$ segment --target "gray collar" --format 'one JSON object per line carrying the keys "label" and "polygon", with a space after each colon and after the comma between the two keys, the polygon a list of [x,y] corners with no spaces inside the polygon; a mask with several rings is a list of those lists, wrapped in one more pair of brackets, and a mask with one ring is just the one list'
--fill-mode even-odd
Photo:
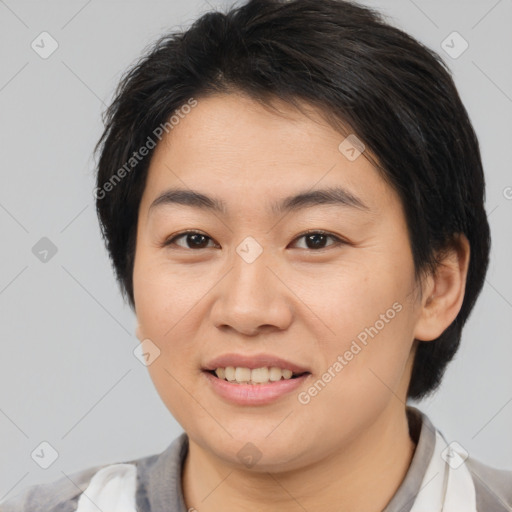
{"label": "gray collar", "polygon": [[414,504],[415,500],[421,489],[421,484],[434,451],[436,436],[436,429],[426,415],[416,408],[411,406],[407,406],[406,411],[409,423],[409,433],[411,438],[416,444],[416,448],[411,463],[404,479],[391,500],[382,512],[409,512]]}
{"label": "gray collar", "polygon": [[[175,439],[164,452],[134,461],[138,468],[137,497],[137,509],[141,512],[187,512],[181,485],[181,477],[182,469],[188,450],[188,435],[184,432]],[[422,481],[434,450],[436,430],[426,415],[414,407],[408,405],[406,410],[409,423],[410,436],[417,444],[415,452],[408,471],[397,491],[383,512],[406,512],[410,511],[419,492]]]}

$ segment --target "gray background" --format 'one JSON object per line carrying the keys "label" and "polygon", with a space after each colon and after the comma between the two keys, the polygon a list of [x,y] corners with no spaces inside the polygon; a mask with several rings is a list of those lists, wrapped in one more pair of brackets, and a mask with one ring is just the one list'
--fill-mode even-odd
{"label": "gray background", "polygon": [[[0,280],[0,306],[2,337],[0,404],[0,501],[31,484],[47,482],[94,465],[131,459],[162,451],[182,430],[161,402],[145,368],[131,353],[138,343],[134,335],[136,320],[117,289],[95,217],[92,149],[102,130],[101,115],[123,71],[138,58],[145,46],[169,29],[183,28],[211,7],[202,0],[176,1],[50,1],[0,0],[0,65],[1,155],[0,221],[2,229]],[[512,183],[510,156],[512,97],[512,0],[447,1],[389,0],[363,3],[377,7],[390,17],[390,21],[441,53],[450,66],[480,140],[488,186],[487,205],[493,238],[491,263],[485,287],[463,337],[462,348],[450,367],[439,392],[432,398],[416,405],[427,413],[449,441],[456,440],[474,457],[494,466],[512,469],[512,342],[512,296],[511,245]],[[445,53],[440,43],[455,30],[469,42],[468,50],[455,60]],[[48,469],[42,469],[30,456],[43,440],[49,442],[60,455]],[[42,31],[48,31],[60,46],[48,59],[42,59],[30,46]],[[58,252],[44,264],[31,251],[42,237],[50,238]],[[39,451],[39,463],[49,462],[49,450]],[[230,4],[209,0],[213,7]]]}

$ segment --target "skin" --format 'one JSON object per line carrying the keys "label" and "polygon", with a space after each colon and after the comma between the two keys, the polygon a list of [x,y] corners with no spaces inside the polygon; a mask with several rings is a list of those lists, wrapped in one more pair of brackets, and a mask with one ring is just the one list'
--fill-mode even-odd
{"label": "skin", "polygon": [[[239,93],[198,98],[198,105],[156,146],[139,211],[134,272],[134,293],[139,339],[151,339],[162,353],[147,369],[164,403],[189,436],[189,449],[181,479],[187,508],[208,511],[382,510],[396,492],[408,469],[416,446],[408,433],[405,401],[417,339],[427,342],[438,337],[455,318],[462,303],[470,249],[464,236],[446,255],[437,273],[417,282],[403,211],[398,197],[363,155],[351,162],[337,149],[344,137],[311,108],[307,116],[287,104],[275,101],[282,114],[275,113]],[[238,406],[220,398],[200,370],[211,358],[230,352],[249,354],[271,353],[306,367],[312,373],[301,388],[268,405]],[[368,210],[340,205],[317,205],[276,216],[267,205],[297,192],[341,185],[364,202]],[[298,393],[307,389],[347,350],[360,332],[374,323],[397,302],[403,308],[306,406],[298,401]],[[174,203],[148,211],[153,200],[171,186],[192,189],[225,201],[226,215]],[[235,250],[248,235],[256,239],[264,251],[253,263],[246,263]],[[261,451],[261,459],[249,469],[236,454],[249,441]],[[316,249],[301,235],[306,230],[325,230],[347,243],[319,237],[325,248]],[[185,230],[195,230],[209,237],[198,250],[186,236],[165,247],[164,241]]]}

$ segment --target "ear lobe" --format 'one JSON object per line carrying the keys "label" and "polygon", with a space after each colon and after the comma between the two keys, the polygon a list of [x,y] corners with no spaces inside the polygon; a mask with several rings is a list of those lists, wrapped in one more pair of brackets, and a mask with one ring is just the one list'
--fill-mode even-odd
{"label": "ear lobe", "polygon": [[470,245],[465,235],[460,234],[455,237],[450,248],[444,251],[440,256],[435,275],[430,275],[423,290],[423,296],[420,315],[415,328],[414,334],[415,338],[421,341],[429,341],[437,339],[455,319],[460,311],[464,297],[470,254]]}
{"label": "ear lobe", "polygon": [[140,325],[139,324],[136,328],[135,333],[137,338],[141,341],[143,340],[142,330]]}

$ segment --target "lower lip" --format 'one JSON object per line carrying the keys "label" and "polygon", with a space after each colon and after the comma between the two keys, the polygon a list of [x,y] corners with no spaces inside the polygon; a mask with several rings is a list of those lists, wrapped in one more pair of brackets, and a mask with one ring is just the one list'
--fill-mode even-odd
{"label": "lower lip", "polygon": [[202,371],[210,383],[214,391],[223,398],[237,405],[263,405],[268,404],[289,393],[300,387],[311,374],[308,373],[296,378],[271,382],[267,384],[242,384],[232,383],[218,378],[207,371]]}

